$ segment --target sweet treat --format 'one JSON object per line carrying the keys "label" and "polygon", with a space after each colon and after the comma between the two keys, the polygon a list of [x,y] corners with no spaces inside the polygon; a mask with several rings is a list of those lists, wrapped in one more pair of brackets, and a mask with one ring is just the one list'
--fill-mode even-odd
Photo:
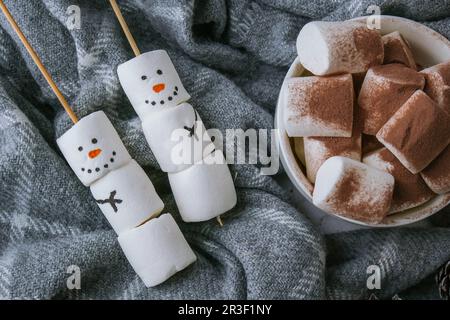
{"label": "sweet treat", "polygon": [[392,202],[389,214],[391,214],[421,205],[431,199],[435,195],[428,187],[425,183],[420,174],[413,174],[405,168],[391,152],[385,148],[384,148],[368,155],[363,158],[364,163],[370,166],[390,173],[395,179],[395,184]]}
{"label": "sweet treat", "polygon": [[164,205],[144,171],[128,154],[112,124],[103,112],[95,112],[81,119],[57,140],[59,147],[72,168],[84,184],[91,187],[91,191],[98,205],[118,235],[123,250],[135,270],[143,279],[147,286],[155,286],[196,260],[195,256],[171,216],[167,214],[160,218],[156,218],[162,210]]}
{"label": "sweet treat", "polygon": [[377,135],[378,140],[384,144],[400,161],[411,173],[415,174],[423,170],[445,149],[450,142],[450,116],[440,108],[422,91],[417,91],[394,115],[382,128]]}
{"label": "sweet treat", "polygon": [[444,194],[450,192],[450,144],[428,167],[421,172],[421,175],[425,181],[432,191],[438,194]]}
{"label": "sweet treat", "polygon": [[158,216],[165,206],[156,192],[152,183],[142,168],[137,164],[135,160],[131,160],[128,164],[110,172],[107,175],[93,183],[90,187],[91,192],[99,207],[102,211],[117,234],[131,229],[154,217]]}
{"label": "sweet treat", "polygon": [[216,150],[203,160],[187,169],[176,173],[168,173],[169,180],[180,214],[185,222],[195,222],[209,220],[231,209],[236,205],[237,197],[232,178],[221,150]]}
{"label": "sweet treat", "polygon": [[145,118],[142,124],[144,133],[148,143],[160,166],[162,171],[172,173],[187,169],[195,163],[203,159],[204,157],[203,153],[212,142],[207,134],[201,118],[191,105],[186,102],[181,105],[163,110]]}
{"label": "sweet treat", "polygon": [[360,108],[360,115],[363,133],[370,135],[375,135],[379,130],[402,105],[413,95],[415,91],[423,89],[425,82],[423,75],[401,64],[390,64],[371,68],[367,73],[358,98],[358,104]]}
{"label": "sweet treat", "polygon": [[305,137],[304,142],[306,165],[307,178],[313,183],[315,182],[317,172],[323,163],[328,159],[334,156],[341,156],[350,158],[361,162],[361,134],[355,131],[351,138],[335,137]]}
{"label": "sweet treat", "polygon": [[397,30],[386,35],[382,36],[382,38],[384,49],[384,59],[383,64],[398,63],[402,64],[412,69],[417,70],[417,67],[412,53],[409,45]]}
{"label": "sweet treat", "polygon": [[117,71],[121,85],[139,117],[143,119],[154,112],[163,110],[170,107],[174,107],[190,99],[189,95],[185,89],[170,58],[165,50],[156,50],[150,52],[144,53],[124,63],[119,65]]}
{"label": "sweet treat", "polygon": [[425,76],[426,82],[424,91],[445,111],[450,114],[450,61],[448,61],[423,70],[420,72]]}
{"label": "sweet treat", "polygon": [[375,30],[370,30],[365,23],[352,21],[337,22],[315,21],[306,24],[299,33],[297,40],[297,49],[299,60],[304,67],[316,75],[326,75],[342,73],[359,73],[367,71],[370,67],[381,64],[383,61],[384,53],[382,40],[380,34]]}
{"label": "sweet treat", "polygon": [[361,221],[372,224],[380,223],[388,212],[391,204],[394,187],[394,179],[392,175],[388,173],[374,168],[352,159],[337,156],[330,158],[322,165],[317,173],[316,183],[313,194],[313,203],[326,212]]}
{"label": "sweet treat", "polygon": [[236,193],[227,164],[201,164],[206,160],[212,157],[211,153],[216,148],[207,133],[199,115],[189,103],[185,103],[191,98],[184,88],[178,75],[167,53],[163,49],[142,54],[118,66],[118,74],[121,85],[140,118],[146,139],[162,170],[169,173],[169,179],[175,199],[183,220],[190,222],[207,220],[221,215],[233,207],[236,203]]}
{"label": "sweet treat", "polygon": [[157,218],[153,219],[136,228],[127,231],[119,235],[118,240],[121,247],[130,263],[135,271],[143,281],[147,287],[153,287],[165,281],[176,273],[184,269],[191,264],[196,261],[196,257],[180,230],[175,221],[170,214],[164,214]]}
{"label": "sweet treat", "polygon": [[283,112],[284,122],[288,136],[293,137],[322,136],[351,137],[353,125],[353,107],[354,93],[352,79],[350,74],[327,77],[298,77],[288,79],[286,84],[283,88],[284,100]]}
{"label": "sweet treat", "polygon": [[95,181],[105,176],[107,173],[120,167],[132,160],[128,152],[110,121],[102,111],[98,111],[90,114],[82,119],[75,125],[62,135],[57,141],[58,146],[72,169],[80,180],[85,186],[89,186]]}
{"label": "sweet treat", "polygon": [[362,134],[362,155],[366,155],[374,151],[384,148],[384,145],[378,141],[378,140],[375,136]]}

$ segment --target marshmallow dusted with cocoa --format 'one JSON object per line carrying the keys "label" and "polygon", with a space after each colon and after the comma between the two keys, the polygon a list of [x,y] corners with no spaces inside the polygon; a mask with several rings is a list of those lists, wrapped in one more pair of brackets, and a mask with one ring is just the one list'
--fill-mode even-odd
{"label": "marshmallow dusted with cocoa", "polygon": [[128,163],[132,159],[112,124],[103,111],[99,111],[90,114],[82,118],[59,138],[57,139],[57,143],[62,153],[70,166],[80,180],[85,186],[89,186],[95,181],[103,177],[109,172],[118,168]]}
{"label": "marshmallow dusted with cocoa", "polygon": [[409,209],[420,205],[428,201],[435,195],[426,184],[420,175],[421,174],[413,174],[407,170],[391,152],[385,148],[372,153],[364,157],[363,162],[368,165],[387,172],[391,174],[395,179],[395,184],[392,203],[390,210],[390,214]]}
{"label": "marshmallow dusted with cocoa", "polygon": [[354,93],[352,77],[349,73],[344,75],[325,77],[297,77],[288,79],[282,89],[283,91],[283,116],[287,134],[291,137],[324,136],[345,137],[351,137],[353,125],[353,111]]}
{"label": "marshmallow dusted with cocoa", "polygon": [[173,218],[170,214],[164,214],[159,217],[151,220],[136,228],[132,229],[120,234],[118,238],[119,243],[128,260],[135,271],[143,281],[147,287],[153,287],[165,281],[178,272],[184,269],[191,264],[196,261],[196,256],[185,239],[181,231]]}
{"label": "marshmallow dusted with cocoa", "polygon": [[450,193],[450,144],[428,167],[421,172],[421,175],[427,184],[435,193],[440,194]]}
{"label": "marshmallow dusted with cocoa", "polygon": [[165,50],[156,50],[150,52],[144,53],[118,66],[117,72],[122,87],[139,117],[143,119],[148,115],[156,111],[160,111],[187,101],[191,98],[184,87],[170,58]]}
{"label": "marshmallow dusted with cocoa", "polygon": [[450,116],[445,112],[422,91],[417,91],[394,115],[382,128],[377,134],[378,140],[384,144],[400,161],[411,173],[416,174],[424,169],[445,149],[450,142]]}
{"label": "marshmallow dusted with cocoa", "polygon": [[379,130],[402,105],[413,95],[415,91],[423,89],[425,82],[423,75],[401,64],[389,64],[387,65],[377,66],[369,69],[363,83],[358,99],[358,104],[360,108],[360,115],[363,133],[371,135],[375,135]]}
{"label": "marshmallow dusted with cocoa", "polygon": [[135,160],[131,160],[129,163],[109,173],[104,177],[93,183],[90,187],[91,192],[99,207],[102,211],[117,234],[127,231],[160,214],[164,207],[164,205],[157,193],[152,183],[144,171]]}
{"label": "marshmallow dusted with cocoa", "polygon": [[353,136],[349,138],[337,137],[305,137],[304,142],[306,165],[307,178],[313,183],[315,182],[317,172],[324,162],[331,157],[336,156],[341,156],[350,158],[361,162],[361,134],[357,132],[354,132]]}
{"label": "marshmallow dusted with cocoa", "polygon": [[384,54],[383,45],[381,36],[377,30],[372,30],[367,27],[366,23],[353,21],[336,22],[314,21],[306,24],[301,30],[297,39],[297,49],[299,60],[304,67],[316,75],[327,75],[341,73],[359,73],[367,71],[372,66],[379,65],[383,62]]}
{"label": "marshmallow dusted with cocoa", "polygon": [[445,111],[450,114],[450,60],[445,62],[423,70],[421,72],[425,77],[426,81],[426,85],[424,91]]}
{"label": "marshmallow dusted with cocoa", "polygon": [[381,222],[388,213],[392,199],[394,187],[394,177],[390,174],[349,158],[337,156],[327,159],[317,172],[316,182],[313,194],[313,203],[318,207],[326,212],[361,221],[371,224],[376,224]]}
{"label": "marshmallow dusted with cocoa", "polygon": [[384,60],[383,64],[400,63],[417,71],[417,67],[414,59],[413,54],[408,43],[407,42],[398,31],[395,31],[386,35],[382,36],[382,39],[384,47]]}

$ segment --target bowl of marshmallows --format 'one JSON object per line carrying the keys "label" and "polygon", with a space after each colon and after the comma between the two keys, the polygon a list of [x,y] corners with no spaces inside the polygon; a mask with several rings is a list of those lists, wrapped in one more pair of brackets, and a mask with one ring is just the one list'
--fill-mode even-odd
{"label": "bowl of marshmallows", "polygon": [[421,24],[407,19],[390,16],[379,16],[378,28],[372,28],[366,17],[340,22],[315,21],[304,25],[297,38],[297,57],[289,69],[280,91],[275,120],[282,164],[295,187],[320,210],[354,223],[375,227],[389,227],[409,224],[429,217],[450,203],[450,40]]}

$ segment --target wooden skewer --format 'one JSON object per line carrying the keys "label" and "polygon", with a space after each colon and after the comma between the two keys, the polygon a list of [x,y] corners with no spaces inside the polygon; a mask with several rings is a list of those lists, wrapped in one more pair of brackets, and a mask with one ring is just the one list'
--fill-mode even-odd
{"label": "wooden skewer", "polygon": [[116,1],[117,0],[109,0],[115,14],[119,22],[132,49],[135,55],[138,56],[141,54],[139,49],[132,35],[126,22]]}
{"label": "wooden skewer", "polygon": [[216,217],[218,224],[219,222],[220,227],[223,227],[224,226],[223,222],[221,218],[221,216],[217,216],[217,219]]}
{"label": "wooden skewer", "polygon": [[[118,20],[129,43],[135,55],[135,56],[139,56],[141,53],[137,45],[135,40],[132,35],[126,22],[116,1],[117,0],[109,0],[109,1]],[[220,226],[223,227],[224,225],[220,216],[219,215],[216,219]]]}
{"label": "wooden skewer", "polygon": [[77,123],[78,119],[76,115],[59,89],[55,83],[40,59],[24,35],[11,14],[8,9],[3,2],[3,0],[0,0],[0,7],[11,26],[18,36],[33,60],[37,66],[48,83],[69,116],[73,123]]}

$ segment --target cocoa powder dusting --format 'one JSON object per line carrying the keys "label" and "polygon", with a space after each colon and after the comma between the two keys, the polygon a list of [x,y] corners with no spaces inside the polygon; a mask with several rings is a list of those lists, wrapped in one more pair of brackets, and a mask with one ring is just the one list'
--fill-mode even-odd
{"label": "cocoa powder dusting", "polygon": [[391,201],[392,193],[392,189],[387,188],[381,191],[377,194],[370,194],[370,190],[365,190],[366,185],[362,182],[364,178],[358,170],[349,170],[342,178],[336,186],[337,191],[334,198],[329,201],[338,214],[354,219],[371,223],[378,223],[384,218],[388,211]]}
{"label": "cocoa powder dusting", "polygon": [[367,26],[363,26],[355,29],[352,34],[354,43],[357,50],[363,54],[361,55],[365,58],[366,68],[370,68],[372,66],[378,65],[382,63],[383,59],[384,52],[382,40],[380,34],[375,30],[371,30],[366,27]]}
{"label": "cocoa powder dusting", "polygon": [[380,149],[384,147],[383,144],[380,143],[376,137],[371,135],[367,135],[363,134],[362,137],[362,151],[363,155],[365,155],[374,151]]}
{"label": "cocoa powder dusting", "polygon": [[415,71],[400,64],[388,64],[390,65],[377,66],[370,69],[363,84],[358,100],[361,114],[361,119],[363,126],[363,133],[370,135],[375,135],[379,130],[389,119],[412,95],[416,90],[420,90],[424,87],[425,81],[423,75]]}
{"label": "cocoa powder dusting", "polygon": [[402,42],[402,40],[397,38],[392,37],[388,37],[383,39],[384,47],[384,59],[383,64],[395,63],[399,63],[404,65],[415,69],[417,66],[411,66],[409,61],[408,56],[405,50],[409,50],[409,48],[405,48],[406,43]]}
{"label": "cocoa powder dusting", "polygon": [[445,192],[449,192],[450,188],[450,144],[422,173],[423,177],[426,179],[429,184],[432,184],[433,189],[439,191],[440,193]]}
{"label": "cocoa powder dusting", "polygon": [[299,120],[304,117],[310,117],[328,124],[332,124],[338,129],[348,131],[352,131],[353,113],[353,100],[354,96],[352,79],[351,75],[343,75],[339,76],[319,77],[301,77],[292,82],[287,86],[290,93],[288,104],[290,108],[294,108]]}
{"label": "cocoa powder dusting", "polygon": [[[380,131],[376,136],[381,140],[383,140],[397,150],[415,170],[415,172],[420,172],[434,160],[444,149],[450,143],[450,117],[441,109],[422,91],[417,91],[398,111],[394,116]],[[407,168],[412,172],[411,168]]]}
{"label": "cocoa powder dusting", "polygon": [[428,187],[420,175],[421,174],[413,174],[406,169],[390,151],[385,148],[378,153],[381,160],[389,164],[387,171],[394,176],[395,180],[394,193],[391,207],[393,211],[403,210],[412,206],[419,205],[429,200],[435,195]]}

